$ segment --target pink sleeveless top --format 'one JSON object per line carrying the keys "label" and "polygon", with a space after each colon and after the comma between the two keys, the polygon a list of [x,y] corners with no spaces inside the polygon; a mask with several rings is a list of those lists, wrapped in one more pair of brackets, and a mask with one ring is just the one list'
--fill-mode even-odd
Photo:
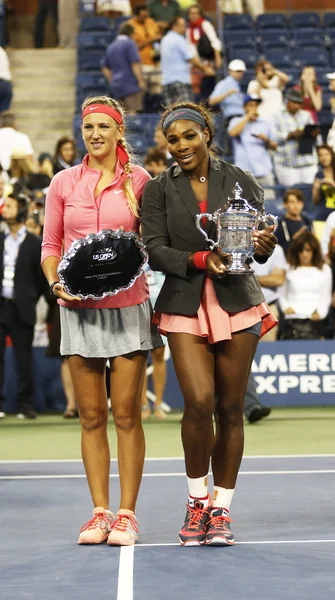
{"label": "pink sleeveless top", "polygon": [[[169,333],[186,333],[207,338],[209,343],[216,343],[225,340],[232,339],[232,334],[250,327],[262,321],[261,337],[273,328],[278,322],[265,302],[240,312],[234,313],[229,313],[222,309],[218,302],[212,280],[205,276],[200,306],[195,316],[173,315],[169,315],[164,313],[154,312],[153,322],[156,323],[161,334],[166,335]],[[202,213],[207,211],[207,199],[198,205]],[[207,219],[203,218],[204,224]]]}

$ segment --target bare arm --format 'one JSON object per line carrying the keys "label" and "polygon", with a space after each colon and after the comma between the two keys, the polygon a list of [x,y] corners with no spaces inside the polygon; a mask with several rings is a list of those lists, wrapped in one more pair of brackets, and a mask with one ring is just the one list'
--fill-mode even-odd
{"label": "bare arm", "polygon": [[142,90],[144,87],[144,82],[141,68],[141,64],[138,62],[132,64],[132,70],[137,80],[139,86]]}
{"label": "bare arm", "polygon": [[106,67],[102,67],[101,70],[106,80],[110,83],[112,79],[112,70],[110,68]]}
{"label": "bare arm", "polygon": [[232,89],[227,92],[218,96],[212,97],[214,98],[209,98],[208,101],[209,105],[212,106],[220,103],[226,98],[231,95],[238,92],[236,91],[238,90]]}
{"label": "bare arm", "polygon": [[195,56],[191,58],[189,62],[195,67],[200,69],[206,73],[211,74],[212,74],[213,70],[210,66],[204,63],[196,56]]}
{"label": "bare arm", "polygon": [[49,256],[44,259],[44,260],[42,264],[42,268],[45,276],[49,284],[50,285],[56,281],[59,281],[59,277],[57,273],[57,269],[60,261],[57,257],[53,256]]}
{"label": "bare arm", "polygon": [[289,76],[284,72],[277,69],[276,70],[275,68],[274,73],[279,79],[280,86],[279,86],[281,89],[285,87],[287,84],[289,80]]}
{"label": "bare arm", "polygon": [[250,120],[250,118],[248,114],[247,114],[237,124],[228,131],[230,137],[236,137],[240,135]]}
{"label": "bare arm", "polygon": [[322,93],[321,89],[317,90],[316,90],[311,85],[311,87],[308,91],[312,104],[316,111],[321,111],[322,109],[323,102],[322,101]]}
{"label": "bare arm", "polygon": [[274,268],[272,272],[268,275],[264,276],[257,276],[258,281],[261,286],[270,288],[274,287],[278,287],[284,284],[285,280],[285,270],[283,269]]}
{"label": "bare arm", "polygon": [[313,184],[312,193],[312,199],[314,204],[318,204],[320,202],[321,198],[321,183],[322,183],[321,179],[315,179]]}

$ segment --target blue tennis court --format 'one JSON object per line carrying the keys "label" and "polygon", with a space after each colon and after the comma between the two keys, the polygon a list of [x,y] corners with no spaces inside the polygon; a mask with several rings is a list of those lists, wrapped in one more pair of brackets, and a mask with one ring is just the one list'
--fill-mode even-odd
{"label": "blue tennis court", "polygon": [[[0,552],[1,576],[1,599],[66,600],[92,600],[96,598],[120,600],[168,600],[172,599],[219,600],[227,596],[237,600],[328,599],[334,594],[335,524],[334,504],[335,490],[335,455],[312,455],[314,456],[244,457],[232,508],[233,528],[237,542],[233,548],[207,547],[183,548],[177,542],[177,535],[184,516],[187,493],[183,459],[150,459],[146,462],[137,513],[141,529],[139,543],[133,548],[116,548],[105,546],[76,546],[80,526],[89,518],[92,508],[81,461],[44,461],[0,462],[0,530],[2,543]],[[118,483],[116,465],[115,460],[111,464],[111,510],[116,511],[118,504]]]}

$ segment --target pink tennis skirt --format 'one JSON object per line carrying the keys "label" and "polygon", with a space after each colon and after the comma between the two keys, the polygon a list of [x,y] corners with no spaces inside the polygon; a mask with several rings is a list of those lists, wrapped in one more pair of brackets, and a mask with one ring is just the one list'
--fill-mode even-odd
{"label": "pink tennis skirt", "polygon": [[221,308],[218,302],[213,284],[210,278],[205,277],[205,281],[200,305],[196,316],[171,315],[155,312],[153,319],[154,323],[158,325],[159,332],[166,336],[169,333],[185,333],[208,338],[209,343],[216,343],[224,340],[228,340],[232,339],[232,334],[250,327],[262,321],[261,338],[279,323],[265,302],[241,312],[232,314],[227,312]]}

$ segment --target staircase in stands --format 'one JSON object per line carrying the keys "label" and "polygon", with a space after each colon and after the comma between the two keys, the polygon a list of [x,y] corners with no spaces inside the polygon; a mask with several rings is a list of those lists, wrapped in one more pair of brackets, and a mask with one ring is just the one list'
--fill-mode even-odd
{"label": "staircase in stands", "polygon": [[37,158],[40,152],[48,152],[53,155],[56,142],[61,137],[65,135],[72,135],[72,124],[75,106],[76,49],[46,48],[44,49],[12,49],[8,51],[13,79],[14,95],[11,110],[16,114],[18,129],[30,136]]}

